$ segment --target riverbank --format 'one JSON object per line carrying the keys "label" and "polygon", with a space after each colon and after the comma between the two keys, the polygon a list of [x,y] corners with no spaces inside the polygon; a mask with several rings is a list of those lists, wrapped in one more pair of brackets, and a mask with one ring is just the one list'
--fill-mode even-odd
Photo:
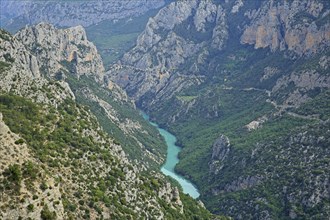
{"label": "riverbank", "polygon": [[144,113],[141,113],[145,120],[146,120],[152,125],[156,127],[160,133],[164,138],[167,145],[167,155],[165,164],[161,167],[161,172],[165,175],[169,176],[178,181],[181,186],[182,186],[183,190],[184,193],[188,194],[193,198],[198,198],[200,194],[199,193],[197,189],[190,181],[186,179],[182,176],[176,173],[174,168],[179,161],[178,155],[181,150],[181,148],[175,144],[176,142],[176,138],[175,136],[164,129],[160,128],[156,123],[152,122],[149,120],[149,116]]}

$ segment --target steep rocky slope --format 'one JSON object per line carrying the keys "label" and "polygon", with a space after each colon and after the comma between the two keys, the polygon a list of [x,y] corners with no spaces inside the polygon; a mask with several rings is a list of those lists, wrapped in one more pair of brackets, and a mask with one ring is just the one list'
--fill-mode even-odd
{"label": "steep rocky slope", "polygon": [[156,132],[151,129],[137,113],[134,105],[127,97],[126,93],[115,84],[110,81],[105,81],[104,77],[104,69],[102,60],[94,44],[87,40],[86,33],[82,26],[79,26],[66,29],[57,29],[52,25],[45,23],[41,23],[34,26],[24,28],[15,35],[15,39],[29,49],[34,63],[41,68],[32,67],[40,72],[39,78],[43,76],[55,79],[60,83],[65,84],[71,88],[70,92],[76,99],[80,103],[88,105],[101,122],[102,125],[107,132],[111,133],[116,140],[121,143],[125,142],[126,151],[134,153],[132,159],[141,159],[142,163],[147,163],[161,164],[164,156],[166,147]]}
{"label": "steep rocky slope", "polygon": [[329,39],[330,31],[328,19],[329,19],[329,11],[324,1],[296,1],[290,4],[290,2],[285,2],[282,4],[277,4],[271,1],[266,4],[263,4],[258,11],[249,11],[246,15],[252,22],[245,28],[242,36],[241,37],[241,43],[246,44],[253,44],[255,49],[260,48],[270,47],[272,51],[277,50],[283,50],[287,49],[300,55],[303,54],[314,53],[321,49],[325,45],[329,45]]}
{"label": "steep rocky slope", "polygon": [[62,62],[74,63],[74,72],[78,78],[82,75],[93,75],[98,82],[103,82],[104,67],[100,56],[97,52],[97,50],[93,43],[88,41],[85,31],[82,26],[65,29],[57,29],[52,25],[45,23],[41,23],[34,26],[28,27],[23,29],[16,34],[15,37],[26,46],[38,57],[39,61],[43,66],[41,67],[44,72],[52,77],[56,76],[60,79],[61,75],[60,69],[64,67],[58,64]]}
{"label": "steep rocky slope", "polygon": [[[98,56],[93,45],[85,39],[79,38],[85,34],[81,27],[58,30],[47,24],[41,24],[21,31],[27,35],[19,33],[13,37],[5,31],[0,31],[1,74],[0,113],[0,136],[1,166],[0,185],[1,219],[20,219],[24,217],[39,219],[61,219],[65,218],[82,219],[112,218],[119,219],[145,218],[170,219],[176,218],[190,219],[197,215],[212,218],[210,214],[201,206],[167,182],[164,176],[147,164],[137,165],[143,158],[134,163],[124,151],[114,135],[104,129],[88,107],[77,103],[80,94],[74,94],[78,88],[74,87],[73,81],[86,87],[84,77],[91,81],[95,78],[99,79],[99,73],[93,64],[84,67],[82,72],[76,71],[79,67],[79,59],[84,59],[88,52],[93,52],[98,64]],[[112,91],[104,88],[108,92],[110,103],[98,100],[95,104],[101,103],[115,109],[117,104],[129,102],[122,91],[112,95]],[[68,65],[61,62],[72,53],[65,53],[69,47],[77,54],[76,61]],[[86,101],[90,95],[99,99],[99,93],[87,92]],[[109,111],[108,117],[118,119],[120,115]],[[124,125],[116,124],[117,127],[124,126],[127,130],[132,129],[130,123]],[[71,36],[71,43],[62,43],[62,39]],[[53,74],[60,69],[63,77],[58,78]],[[152,127],[140,128],[144,132],[154,131]],[[157,137],[149,134],[150,138],[157,142]],[[113,91],[121,91],[116,86],[112,85]],[[127,104],[125,108],[133,108],[133,104]],[[134,135],[126,133],[128,139]],[[74,70],[68,68],[74,66]]]}
{"label": "steep rocky slope", "polygon": [[[328,20],[329,14],[327,1],[303,1],[283,2],[283,4],[277,4],[271,1],[266,3],[243,4],[243,1],[230,2],[223,4],[217,4],[211,1],[180,1],[162,9],[154,18],[150,19],[144,31],[138,38],[136,47],[126,54],[122,60],[121,71],[110,71],[110,77],[114,79],[127,90],[129,94],[138,100],[144,96],[152,96],[156,100],[161,97],[172,97],[174,93],[193,84],[199,84],[205,75],[209,75],[211,71],[219,71],[220,67],[214,56],[221,51],[229,52],[232,46],[237,46],[237,39],[239,36],[240,47],[244,48],[244,44],[253,44],[255,49],[262,48],[270,48],[273,52],[277,50],[293,52],[290,56],[296,56],[312,54],[329,47],[329,34],[330,29]],[[241,56],[227,53],[227,57],[235,63],[246,59],[246,53]],[[229,32],[233,34],[231,40],[227,41]],[[181,84],[180,89],[174,90],[176,84]],[[175,86],[170,86],[173,82]]]}
{"label": "steep rocky slope", "polygon": [[85,26],[89,39],[95,43],[107,69],[109,64],[116,62],[127,50],[134,46],[137,37],[142,31],[150,16],[154,16],[159,8],[170,2],[169,0],[156,0],[152,1],[136,0],[130,0],[120,1],[116,0],[88,1],[63,0],[59,1],[14,1],[2,0],[0,7],[0,27],[14,33],[28,25],[34,25],[40,22],[48,22],[57,27],[67,27],[80,25]]}
{"label": "steep rocky slope", "polygon": [[208,208],[217,213],[223,212],[238,219],[284,219],[291,218],[326,219],[329,214],[329,147],[329,89],[330,85],[329,66],[330,27],[329,18],[330,5],[328,1],[317,0],[291,1],[179,1],[162,8],[156,16],[150,19],[143,33],[139,36],[135,47],[124,55],[120,63],[108,72],[107,77],[118,83],[144,109],[162,126],[166,127],[177,135],[179,144],[183,146],[177,171],[191,178],[201,190],[202,199]]}

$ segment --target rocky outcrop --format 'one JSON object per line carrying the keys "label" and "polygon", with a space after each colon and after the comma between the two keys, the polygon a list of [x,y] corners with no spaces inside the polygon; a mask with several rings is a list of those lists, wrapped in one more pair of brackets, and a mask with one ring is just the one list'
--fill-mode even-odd
{"label": "rocky outcrop", "polygon": [[212,45],[211,43],[212,48],[220,50],[223,48],[227,40],[229,35],[228,32],[228,27],[226,19],[226,14],[224,9],[219,4],[217,11],[217,15],[215,28],[213,29],[212,40]]}
{"label": "rocky outcrop", "polygon": [[64,68],[69,68],[69,70],[76,74],[78,78],[82,75],[94,76],[97,81],[101,83],[103,82],[104,69],[102,60],[93,43],[87,40],[86,32],[82,26],[79,26],[66,29],[56,29],[53,25],[45,23],[41,23],[35,26],[27,27],[20,31],[15,36],[15,38],[22,42],[26,46],[38,57],[38,60],[42,67],[41,70],[53,77],[57,74],[62,78],[63,71],[60,70],[66,65]]}
{"label": "rocky outcrop", "polygon": [[[183,212],[183,205],[180,199],[179,192],[177,188],[173,188],[168,182],[164,187],[159,190],[158,195],[160,198],[165,199],[169,204],[172,201],[176,205],[180,207],[181,209],[182,214]],[[173,208],[175,208],[174,206]]]}
{"label": "rocky outcrop", "polygon": [[222,169],[224,165],[223,162],[227,157],[229,154],[231,150],[230,142],[228,138],[224,135],[221,135],[214,143],[212,147],[212,155],[211,160],[209,163],[209,168],[210,172],[214,174],[218,174],[221,169]]}
{"label": "rocky outcrop", "polygon": [[262,181],[262,177],[260,176],[250,176],[246,177],[240,177],[232,182],[224,186],[224,188],[220,189],[219,188],[215,189],[212,189],[212,193],[215,195],[220,195],[218,194],[225,193],[234,192],[247,189],[255,186]]}
{"label": "rocky outcrop", "polygon": [[248,130],[249,131],[251,131],[262,127],[262,124],[266,122],[269,119],[265,116],[264,116],[262,117],[261,117],[257,119],[252,121],[245,126]]}
{"label": "rocky outcrop", "polygon": [[[0,30],[0,52],[0,60],[6,68],[1,70],[1,75],[0,86],[1,90],[30,98],[42,103],[51,103],[55,105],[62,102],[65,98],[74,98],[74,95],[66,82],[62,81],[55,84],[51,84],[45,79],[40,70],[41,68],[40,63],[35,55],[26,49],[25,45],[15,37],[14,37],[2,30]],[[49,96],[43,91],[47,88],[49,91]]]}
{"label": "rocky outcrop", "polygon": [[61,1],[57,2],[53,1],[23,1],[25,2],[17,1],[3,0],[1,6],[1,18],[1,23],[6,26],[15,25],[17,21],[25,21],[30,25],[45,21],[63,27],[82,25],[86,27],[90,25],[95,24],[104,20],[114,20],[138,16],[150,10],[159,8],[165,4],[164,0],[145,1],[141,0],[133,0],[119,1],[115,0],[97,1]]}
{"label": "rocky outcrop", "polygon": [[312,98],[307,94],[313,90],[330,89],[330,76],[327,74],[325,74],[329,65],[329,56],[326,55],[319,58],[319,61],[315,68],[297,72],[293,72],[287,76],[283,76],[277,80],[275,85],[272,89],[271,93],[275,95],[275,96],[279,94],[284,90],[288,90],[288,88],[291,88],[291,91],[287,92],[283,101],[284,105],[296,106],[296,108]]}
{"label": "rocky outcrop", "polygon": [[194,24],[196,28],[197,31],[202,32],[206,32],[205,26],[207,23],[211,23],[215,22],[216,18],[218,21],[217,17],[220,17],[221,13],[217,13],[217,6],[214,4],[210,4],[206,1],[201,1],[197,8],[196,15],[195,13],[194,20]]}
{"label": "rocky outcrop", "polygon": [[277,3],[274,1],[266,1],[259,10],[252,10],[245,12],[245,16],[252,20],[250,24],[244,29],[244,33],[241,37],[241,43],[246,44],[252,44],[256,49],[269,47],[272,51],[281,50],[287,50],[292,51],[299,55],[315,53],[325,46],[330,46],[330,27],[329,23],[320,24],[316,23],[316,17],[320,20],[325,20],[329,18],[329,11],[324,6],[324,2],[315,0],[307,0],[301,1],[295,0],[290,2],[286,1],[281,1],[281,3]]}

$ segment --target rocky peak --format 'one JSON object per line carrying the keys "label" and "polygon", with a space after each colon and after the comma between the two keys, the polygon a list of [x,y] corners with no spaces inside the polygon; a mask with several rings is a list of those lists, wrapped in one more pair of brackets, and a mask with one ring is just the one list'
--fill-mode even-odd
{"label": "rocky peak", "polygon": [[[2,91],[9,92],[30,98],[36,101],[36,102],[58,104],[67,98],[74,98],[74,95],[66,82],[62,81],[55,84],[50,84],[43,76],[40,71],[41,67],[37,57],[28,50],[27,50],[25,45],[20,42],[16,37],[13,37],[8,33],[0,29],[0,51],[1,73],[0,87]],[[43,91],[43,87],[48,89],[52,95],[48,94]]]}
{"label": "rocky peak", "polygon": [[78,26],[65,29],[56,29],[53,25],[46,23],[41,23],[34,26],[26,27],[17,33],[14,37],[19,40],[26,46],[38,57],[38,62],[48,71],[44,71],[51,76],[55,76],[57,74],[62,73],[61,69],[68,67],[62,65],[69,65],[71,71],[75,73],[79,77],[85,75],[94,76],[95,80],[99,82],[103,82],[104,68],[101,58],[94,44],[87,40],[86,32],[82,26]]}

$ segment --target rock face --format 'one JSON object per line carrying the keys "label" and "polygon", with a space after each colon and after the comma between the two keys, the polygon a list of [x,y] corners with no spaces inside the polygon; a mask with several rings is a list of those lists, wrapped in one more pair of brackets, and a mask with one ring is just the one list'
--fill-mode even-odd
{"label": "rock face", "polygon": [[52,77],[56,75],[62,76],[61,69],[65,65],[70,65],[71,69],[78,77],[82,75],[93,76],[99,83],[103,82],[104,69],[101,57],[100,57],[94,44],[87,40],[87,37],[84,29],[80,26],[64,29],[56,29],[53,25],[45,23],[41,23],[35,26],[27,27],[19,32],[14,36],[21,42],[28,47],[38,56],[40,65],[41,67],[43,64],[43,70],[52,76]]}
{"label": "rock face", "polygon": [[[27,97],[35,99],[37,102],[58,104],[66,98],[74,98],[74,95],[66,82],[58,82],[58,85],[63,89],[55,89],[57,86],[48,83],[42,75],[40,70],[41,68],[41,64],[36,56],[30,51],[26,50],[26,46],[20,41],[6,32],[1,30],[0,44],[1,48],[6,48],[1,50],[0,51],[0,59],[4,67],[1,72],[1,77],[0,86],[2,91],[10,92]],[[48,87],[52,94],[52,98],[48,98],[45,93],[40,89]],[[31,90],[36,90],[32,94]]]}
{"label": "rock face", "polygon": [[[255,49],[262,48],[269,48],[273,51],[289,51],[298,56],[314,54],[330,46],[330,25],[328,21],[329,13],[323,1],[305,1],[285,1],[277,3],[272,1],[260,3],[260,7],[243,11],[238,9],[244,7],[244,2],[237,0],[230,11],[226,11],[221,4],[216,4],[210,1],[186,1],[174,2],[160,10],[156,16],[150,19],[143,33],[139,36],[135,47],[129,52],[125,54],[121,62],[121,71],[108,71],[108,77],[119,84],[143,107],[153,108],[149,101],[144,102],[144,98],[151,99],[153,104],[159,103],[161,99],[168,99],[174,96],[172,90],[181,91],[193,85],[197,85],[204,81],[195,76],[202,74],[201,70],[206,60],[211,58],[209,53],[217,53],[213,51],[221,50],[225,47],[229,37],[228,29],[239,29],[234,33],[241,35],[240,44],[253,44]],[[181,89],[173,89],[175,82],[183,75],[189,75],[189,79],[194,79],[192,83],[182,84]],[[243,14],[245,18],[244,22],[237,24],[237,27],[229,26],[228,20],[235,19]],[[211,68],[207,71],[217,71]]]}
{"label": "rock face", "polygon": [[209,164],[209,168],[211,173],[218,174],[219,172],[223,167],[223,162],[226,158],[230,152],[230,143],[228,137],[221,135],[214,143],[212,147],[212,154],[211,161]]}
{"label": "rock face", "polygon": [[315,17],[321,20],[325,20],[329,19],[329,11],[324,10],[324,1],[308,0],[301,1],[295,0],[293,1],[285,1],[281,3],[270,1],[262,6],[258,11],[254,10],[247,11],[245,14],[251,21],[249,25],[245,29],[241,38],[241,43],[246,44],[252,44],[256,49],[269,47],[272,51],[279,50],[286,50],[293,51],[299,55],[306,54],[315,53],[324,46],[330,46],[330,26],[328,22],[322,25],[314,21]]}
{"label": "rock face", "polygon": [[[221,6],[215,4],[210,1],[193,1],[180,1],[174,2],[163,8],[159,12],[155,17],[150,18],[145,30],[141,34],[138,38],[136,46],[131,51],[124,55],[121,63],[122,67],[121,71],[109,71],[107,75],[121,86],[125,88],[127,92],[137,100],[142,100],[141,97],[148,96],[153,96],[157,94],[154,100],[158,100],[162,97],[167,99],[173,96],[173,89],[177,92],[194,84],[198,84],[202,81],[193,74],[199,70],[195,62],[199,63],[203,62],[203,58],[208,54],[207,46],[210,42],[212,49],[221,50],[228,36],[227,28],[225,20],[225,14]],[[177,70],[187,63],[187,60],[192,60],[190,65],[185,68],[187,72],[180,72]],[[127,66],[134,68],[127,72]],[[185,25],[192,23],[188,28]],[[194,39],[195,35],[200,37]],[[184,81],[180,80],[185,77]],[[179,89],[176,85],[180,85]],[[198,62],[195,58],[198,57]]]}
{"label": "rock face", "polygon": [[[150,19],[143,33],[139,36],[135,47],[129,52],[125,54],[121,62],[121,71],[110,71],[107,75],[125,89],[137,102],[143,102],[144,98],[156,100],[167,99],[173,95],[167,89],[175,86],[170,84],[176,81],[179,75],[188,75],[192,78],[198,79],[196,75],[203,74],[201,64],[204,64],[213,50],[222,50],[226,45],[228,37],[229,21],[244,14],[244,22],[238,23],[236,27],[230,27],[237,35],[241,35],[240,44],[253,44],[255,49],[262,48],[269,48],[273,51],[289,51],[298,56],[314,54],[330,46],[330,25],[328,21],[329,11],[324,1],[308,0],[300,1],[259,2],[259,8],[247,9],[241,9],[245,6],[243,1],[237,1],[233,4],[227,2],[223,4],[227,7],[231,7],[230,11],[223,9],[222,4],[216,4],[211,1],[184,1],[174,2],[161,9],[157,15]],[[182,85],[182,89],[190,87],[189,85]],[[161,97],[157,93],[167,94]],[[145,107],[152,107],[147,103]],[[208,71],[217,71],[213,69]]]}
{"label": "rock face", "polygon": [[133,0],[119,1],[115,0],[97,1],[87,2],[89,1],[61,1],[57,2],[51,1],[23,1],[25,2],[17,1],[3,0],[1,6],[1,24],[7,26],[14,22],[15,25],[16,20],[24,20],[30,25],[42,22],[48,22],[58,26],[62,26],[64,27],[81,25],[86,26],[92,25],[104,20],[113,20],[138,16],[152,9],[159,8],[165,4],[164,0],[145,1],[141,0]]}

